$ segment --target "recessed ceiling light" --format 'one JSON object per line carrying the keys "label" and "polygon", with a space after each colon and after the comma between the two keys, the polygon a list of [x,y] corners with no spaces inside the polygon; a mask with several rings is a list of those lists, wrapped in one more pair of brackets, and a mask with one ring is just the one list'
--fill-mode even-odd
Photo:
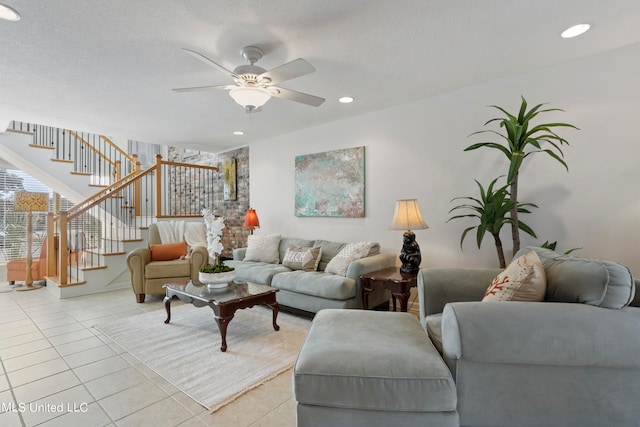
{"label": "recessed ceiling light", "polygon": [[339,102],[342,103],[350,103],[354,101],[354,98],[349,96],[346,96],[339,98]]}
{"label": "recessed ceiling light", "polygon": [[19,21],[21,18],[19,13],[10,7],[3,4],[0,4],[0,18],[3,19],[11,21]]}
{"label": "recessed ceiling light", "polygon": [[578,24],[568,28],[561,33],[561,37],[564,38],[570,38],[578,36],[584,33],[590,29],[591,25],[586,23],[582,23],[584,24]]}
{"label": "recessed ceiling light", "polygon": [[244,132],[242,131],[235,131],[234,130],[233,135],[239,136],[244,135]]}

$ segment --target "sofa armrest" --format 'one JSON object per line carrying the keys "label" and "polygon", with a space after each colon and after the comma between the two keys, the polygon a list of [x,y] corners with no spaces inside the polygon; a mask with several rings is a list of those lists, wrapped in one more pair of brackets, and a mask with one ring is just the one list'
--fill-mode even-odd
{"label": "sofa armrest", "polygon": [[128,253],[126,259],[126,263],[131,275],[131,283],[135,294],[141,294],[145,293],[144,289],[145,267],[151,260],[151,251],[147,248],[137,248]]}
{"label": "sofa armrest", "polygon": [[590,367],[627,368],[640,369],[640,336],[637,332],[640,328],[640,309],[632,307],[619,310],[609,309],[574,303],[514,302],[459,302],[446,305],[442,319],[442,328],[444,356],[450,367],[464,360],[477,363]]}
{"label": "sofa armrest", "polygon": [[243,248],[237,248],[233,250],[233,260],[238,261],[243,261],[245,257],[247,248],[245,247]]}
{"label": "sofa armrest", "polygon": [[429,268],[418,271],[417,284],[419,301],[420,319],[424,328],[426,316],[433,314],[442,313],[445,305],[450,302],[473,301],[481,301],[486,290],[492,281],[502,270],[497,268]]}
{"label": "sofa armrest", "polygon": [[207,248],[203,246],[196,246],[191,249],[189,255],[191,267],[191,280],[197,280],[199,275],[199,271],[201,267],[209,262],[209,256]]}

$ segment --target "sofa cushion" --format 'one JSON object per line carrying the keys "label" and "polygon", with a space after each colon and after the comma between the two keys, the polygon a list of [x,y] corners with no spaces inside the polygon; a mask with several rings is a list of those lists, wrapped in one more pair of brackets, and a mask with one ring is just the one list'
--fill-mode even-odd
{"label": "sofa cushion", "polygon": [[290,269],[280,264],[267,263],[263,262],[248,262],[233,260],[229,260],[224,262],[225,264],[235,269],[236,275],[236,279],[239,280],[271,286],[271,283],[274,276],[280,273],[292,271]]}
{"label": "sofa cushion", "polygon": [[633,298],[635,291],[634,280],[628,268],[615,262],[605,261],[560,254],[547,249],[536,247],[528,247],[516,253],[516,257],[524,251],[535,250],[543,264],[547,279],[547,288],[545,300],[556,302],[570,302],[583,303],[601,307],[619,309],[629,304]]}
{"label": "sofa cushion", "polygon": [[[326,309],[317,312],[294,367],[294,396],[299,404],[362,410],[405,412],[441,412],[456,411],[457,403],[456,388],[450,372],[414,315],[406,313]],[[349,425],[348,419],[341,425]]]}
{"label": "sofa cushion", "polygon": [[369,242],[359,242],[357,243],[350,243],[341,249],[341,251],[326,265],[325,272],[344,276],[346,275],[348,267],[351,262],[365,257],[368,255],[373,243]]}
{"label": "sofa cushion", "polygon": [[321,257],[321,248],[317,247],[310,248],[308,247],[302,247],[295,245],[290,245],[286,252],[282,264],[287,267],[293,270],[316,271]]}
{"label": "sofa cushion", "polygon": [[323,240],[316,240],[312,246],[321,247],[322,249],[322,256],[318,268],[319,271],[325,271],[326,267],[333,257],[335,257],[346,244],[346,243],[335,242]]}
{"label": "sofa cushion", "polygon": [[316,296],[329,299],[340,300],[344,300],[356,297],[356,284],[353,279],[342,276],[334,275],[321,272],[307,272],[300,270],[277,274],[273,279],[271,283],[272,287],[297,293]]}
{"label": "sofa cushion", "polygon": [[151,261],[163,261],[174,260],[179,259],[187,255],[187,244],[185,240],[181,242],[170,243],[162,244],[152,244],[149,246],[151,253]]}
{"label": "sofa cushion", "polygon": [[281,237],[279,244],[279,262],[283,263],[285,255],[289,247],[293,245],[301,247],[314,247],[314,240],[302,239],[286,237]]}
{"label": "sofa cushion", "polygon": [[272,263],[280,263],[279,251],[280,235],[278,234],[274,234],[272,235],[252,235],[248,236],[247,250],[245,256],[244,261],[252,261]]}
{"label": "sofa cushion", "polygon": [[146,264],[144,272],[147,279],[164,278],[189,277],[191,276],[191,263],[187,260],[172,260],[168,261],[157,261]]}
{"label": "sofa cushion", "polygon": [[514,259],[492,282],[485,293],[483,301],[543,301],[545,296],[546,286],[546,278],[544,269],[538,256],[535,251],[532,250],[527,253]]}

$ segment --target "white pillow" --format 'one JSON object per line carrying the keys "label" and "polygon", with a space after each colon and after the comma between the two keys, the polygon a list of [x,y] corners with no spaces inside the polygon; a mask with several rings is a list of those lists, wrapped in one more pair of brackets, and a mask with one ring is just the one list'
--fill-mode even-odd
{"label": "white pillow", "polygon": [[345,276],[349,265],[352,261],[366,257],[373,246],[373,242],[360,242],[356,243],[349,243],[333,258],[330,261],[325,268],[325,272]]}
{"label": "white pillow", "polygon": [[245,254],[244,261],[253,261],[279,264],[279,244],[281,236],[278,233],[273,235],[267,235],[263,236],[259,235],[249,235],[247,249]]}
{"label": "white pillow", "polygon": [[546,291],[546,275],[542,264],[536,252],[532,250],[526,254],[519,257],[512,261],[503,272],[496,277],[488,288],[482,301],[543,301]]}

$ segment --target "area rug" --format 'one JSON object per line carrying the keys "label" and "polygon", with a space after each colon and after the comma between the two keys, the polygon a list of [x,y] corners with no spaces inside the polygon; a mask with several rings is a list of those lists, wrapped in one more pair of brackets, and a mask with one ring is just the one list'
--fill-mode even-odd
{"label": "area rug", "polygon": [[179,305],[171,308],[171,322],[165,325],[166,311],[160,310],[95,326],[100,331],[173,385],[212,412],[288,369],[293,365],[310,326],[309,320],[280,312],[276,320],[281,330],[275,331],[272,326],[272,310],[262,306],[237,311],[227,330],[227,352],[220,351],[221,337],[211,309],[207,307],[197,308],[190,305]]}

